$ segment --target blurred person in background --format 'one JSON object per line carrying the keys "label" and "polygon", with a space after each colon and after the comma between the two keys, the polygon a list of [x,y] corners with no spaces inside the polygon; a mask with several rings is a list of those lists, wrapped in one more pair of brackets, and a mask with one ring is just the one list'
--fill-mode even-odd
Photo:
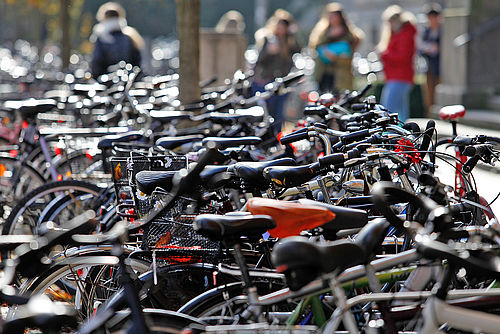
{"label": "blurred person in background", "polygon": [[314,79],[318,83],[320,92],[328,92],[348,89],[353,90],[352,56],[359,44],[364,37],[364,32],[349,22],[341,4],[333,2],[325,6],[322,16],[311,32],[309,40],[309,47],[316,50],[317,54],[315,65]]}
{"label": "blurred person in background", "polygon": [[139,66],[141,61],[140,49],[142,48],[144,43],[142,38],[135,29],[127,25],[125,10],[120,4],[113,2],[107,2],[100,7],[96,15],[96,17],[99,23],[94,26],[90,40],[94,45],[91,67],[92,74],[95,78],[107,72],[108,67],[118,63],[122,60],[135,66]]}
{"label": "blurred person in background", "polygon": [[218,33],[243,33],[245,29],[245,23],[243,15],[239,12],[235,10],[230,10],[223,15],[219,20],[214,30]]}
{"label": "blurred person in background", "polygon": [[441,27],[441,15],[442,9],[440,5],[435,2],[424,7],[424,11],[426,14],[428,19],[428,23],[422,34],[419,48],[422,55],[426,60],[427,64],[426,85],[427,109],[427,117],[429,117],[429,109],[434,103],[435,89],[440,81],[440,49]]}
{"label": "blurred person in background", "polygon": [[[269,19],[264,27],[256,31],[255,36],[256,44],[259,51],[259,55],[254,69],[253,92],[264,91],[264,86],[278,77],[286,76],[291,70],[293,66],[292,54],[300,52],[300,48],[295,37],[297,26],[291,14],[283,9],[277,9]],[[278,96],[274,96],[266,101],[269,114],[274,119],[273,128],[275,134],[280,133],[284,118],[284,108],[287,95],[282,95]]]}
{"label": "blurred person in background", "polygon": [[415,38],[417,30],[414,24],[415,20],[414,15],[407,11],[403,11],[401,7],[397,5],[391,5],[382,13],[383,24],[380,42],[377,47],[381,59],[383,64],[386,81],[381,96],[381,104],[388,108],[391,112],[397,112],[401,121],[406,121],[409,117],[409,95],[413,85],[414,73],[414,56],[416,51]]}

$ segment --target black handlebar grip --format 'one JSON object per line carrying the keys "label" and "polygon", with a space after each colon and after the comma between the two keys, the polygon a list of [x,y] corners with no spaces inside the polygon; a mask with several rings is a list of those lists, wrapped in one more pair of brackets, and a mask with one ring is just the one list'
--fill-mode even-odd
{"label": "black handlebar grip", "polygon": [[427,123],[426,127],[420,148],[420,151],[422,151],[421,156],[422,159],[426,158],[425,157],[428,149],[434,132],[435,130],[435,121],[430,119]]}
{"label": "black handlebar grip", "polygon": [[466,146],[462,153],[463,155],[471,157],[477,154],[477,150],[475,146]]}
{"label": "black handlebar grip", "polygon": [[477,164],[480,159],[480,156],[478,155],[474,155],[473,157],[469,158],[462,168],[462,172],[466,174],[469,174]]}
{"label": "black handlebar grip", "polygon": [[[305,128],[298,131],[292,133],[285,136],[280,139],[280,143],[283,145],[290,144],[290,143],[306,139],[310,139],[309,138],[307,131],[307,128],[306,130]],[[304,130],[306,131],[301,131]]]}
{"label": "black handlebar grip", "polygon": [[342,163],[345,161],[345,157],[343,153],[333,153],[335,154],[328,155],[318,159],[318,162],[321,167],[327,167],[331,165],[334,165]]}
{"label": "black handlebar grip", "polygon": [[305,116],[312,115],[316,115],[321,117],[325,117],[329,113],[329,109],[325,106],[321,105],[317,106],[307,106],[305,107],[303,112]]}
{"label": "black handlebar grip", "polygon": [[417,123],[411,122],[406,122],[403,127],[404,129],[412,131],[414,133],[420,133],[421,131],[421,130]]}
{"label": "black handlebar grip", "polygon": [[459,145],[462,146],[472,145],[474,140],[474,138],[473,137],[463,136],[458,136],[453,139],[453,144]]}
{"label": "black handlebar grip", "polygon": [[292,84],[298,81],[304,77],[305,76],[304,72],[300,71],[302,72],[291,73],[281,79],[283,80],[282,82],[285,87],[287,87]]}
{"label": "black handlebar grip", "polygon": [[357,149],[353,149],[347,152],[346,152],[348,160],[349,159],[360,158],[361,156],[361,151]]}
{"label": "black handlebar grip", "polygon": [[351,109],[354,111],[360,111],[366,108],[366,104],[362,103],[351,104]]}
{"label": "black handlebar grip", "polygon": [[372,85],[373,84],[369,83],[361,90],[363,91],[359,92],[358,97],[361,97],[365,95],[372,86]]}
{"label": "black handlebar grip", "polygon": [[364,130],[361,130],[344,135],[340,137],[341,141],[345,144],[349,143],[353,141],[367,137],[370,133],[371,132],[367,129],[362,129]]}

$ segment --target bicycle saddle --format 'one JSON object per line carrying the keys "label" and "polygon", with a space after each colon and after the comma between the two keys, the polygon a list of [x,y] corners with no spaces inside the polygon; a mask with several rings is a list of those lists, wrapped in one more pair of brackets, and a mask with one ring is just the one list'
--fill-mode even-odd
{"label": "bicycle saddle", "polygon": [[252,123],[259,122],[263,121],[264,111],[262,108],[257,106],[246,109],[238,109],[233,112],[235,113],[212,112],[198,116],[197,118],[201,120],[209,120],[214,123],[221,124],[232,124],[238,122],[245,122]]}
{"label": "bicycle saddle", "polygon": [[243,214],[238,212],[236,213],[223,215],[203,214],[196,217],[193,223],[194,230],[203,235],[215,241],[227,241],[236,240],[243,236],[259,236],[268,230],[273,228],[277,225],[270,216],[264,215],[259,215]]}
{"label": "bicycle saddle", "polygon": [[381,245],[384,240],[390,226],[389,222],[384,219],[378,219],[374,221],[367,224],[362,229],[357,235],[355,239],[355,243],[363,250],[364,256],[364,263],[368,263],[371,259],[377,247]]}
{"label": "bicycle saddle", "polygon": [[184,144],[199,141],[200,141],[205,137],[202,135],[185,135],[187,136],[169,137],[163,137],[158,139],[155,144],[162,147],[166,149],[174,149]]}
{"label": "bicycle saddle", "polygon": [[462,105],[449,105],[451,106],[446,106],[442,107],[439,111],[439,115],[442,120],[454,120],[458,118],[462,118],[466,115],[466,110],[464,106]]}
{"label": "bicycle saddle", "polygon": [[120,143],[140,140],[145,138],[142,132],[140,131],[133,131],[131,132],[127,132],[122,134],[110,135],[103,136],[101,140],[99,141],[97,147],[100,149],[112,148],[114,142],[122,142]]}
{"label": "bicycle saddle", "polygon": [[150,116],[153,120],[157,120],[163,123],[172,122],[170,121],[185,119],[190,119],[194,114],[191,112],[183,111],[161,110],[152,110],[149,112]]}
{"label": "bicycle saddle", "polygon": [[293,167],[285,166],[287,167],[281,166],[269,167],[264,169],[263,174],[267,180],[272,182],[276,185],[284,188],[288,188],[298,186],[308,181],[309,181],[320,173],[320,167],[319,163],[312,163],[312,164],[300,166]]}
{"label": "bicycle saddle", "polygon": [[291,158],[282,158],[274,160],[259,162],[239,162],[233,165],[229,170],[237,176],[243,179],[251,185],[256,186],[260,188],[267,189],[269,185],[269,183],[266,179],[263,174],[264,169],[271,166],[295,166],[296,164],[295,160]]}
{"label": "bicycle saddle", "polygon": [[106,86],[98,83],[94,83],[92,84],[74,84],[71,88],[71,89],[73,93],[78,95],[89,96],[89,93],[92,92],[95,94],[95,92],[104,92],[107,88]]}
{"label": "bicycle saddle", "polygon": [[307,199],[299,199],[298,203],[304,204],[323,207],[327,209],[331,212],[335,214],[335,220],[324,225],[322,225],[322,228],[328,231],[334,232],[334,233],[340,230],[347,229],[361,228],[365,226],[368,222],[368,214],[363,210],[348,208],[345,207]]}
{"label": "bicycle saddle", "polygon": [[141,171],[136,174],[135,179],[138,190],[144,193],[150,195],[158,186],[166,191],[171,191],[173,184],[173,179],[176,172],[174,171]]}
{"label": "bicycle saddle", "polygon": [[218,149],[225,149],[231,147],[239,146],[244,145],[255,145],[261,143],[262,139],[258,137],[252,136],[245,137],[207,137],[202,140],[202,143],[205,144],[210,141],[214,142],[217,146]]}
{"label": "bicycle saddle", "polygon": [[327,209],[320,206],[304,204],[288,201],[284,201],[255,197],[247,201],[246,207],[249,213],[255,214],[265,214],[271,216],[275,221],[277,226],[268,232],[272,237],[281,238],[298,235],[305,230],[310,230],[333,221],[336,215]]}
{"label": "bicycle saddle", "polygon": [[364,253],[362,248],[356,243],[344,239],[326,243],[321,243],[317,244],[302,237],[290,237],[276,244],[272,253],[272,260],[278,272],[284,273],[288,284],[291,290],[295,291],[301,288],[321,274],[336,271],[340,272],[349,267],[362,263],[364,259]]}
{"label": "bicycle saddle", "polygon": [[53,99],[30,99],[26,100],[18,101],[13,100],[5,101],[2,107],[7,110],[19,110],[23,118],[32,118],[39,113],[46,112],[53,110],[57,105],[57,101]]}

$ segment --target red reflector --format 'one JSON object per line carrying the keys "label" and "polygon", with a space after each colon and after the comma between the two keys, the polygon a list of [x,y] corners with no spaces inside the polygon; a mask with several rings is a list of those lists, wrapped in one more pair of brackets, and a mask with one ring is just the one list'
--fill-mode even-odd
{"label": "red reflector", "polygon": [[78,269],[77,272],[78,276],[82,276],[83,274],[83,269]]}
{"label": "red reflector", "polygon": [[25,130],[28,126],[27,120],[26,122],[25,119],[22,123],[23,130],[24,128]]}
{"label": "red reflector", "polygon": [[312,103],[314,103],[318,101],[320,96],[319,97],[319,93],[315,91],[313,91],[308,94],[308,101]]}
{"label": "red reflector", "polygon": [[320,152],[318,155],[318,158],[320,158],[324,156],[324,152]]}
{"label": "red reflector", "polygon": [[86,157],[90,160],[92,161],[93,160],[93,156],[89,150],[87,150],[86,153]]}
{"label": "red reflector", "polygon": [[63,177],[60,173],[57,177],[57,181],[62,181]]}
{"label": "red reflector", "polygon": [[18,155],[18,151],[16,150],[10,150],[9,153],[11,157],[16,157]]}
{"label": "red reflector", "polygon": [[282,266],[278,266],[276,269],[277,272],[280,273],[281,273],[287,270],[288,268],[288,266],[286,265],[280,265]]}
{"label": "red reflector", "polygon": [[56,145],[54,149],[56,154],[56,155],[61,156],[62,152],[61,148],[57,146]]}

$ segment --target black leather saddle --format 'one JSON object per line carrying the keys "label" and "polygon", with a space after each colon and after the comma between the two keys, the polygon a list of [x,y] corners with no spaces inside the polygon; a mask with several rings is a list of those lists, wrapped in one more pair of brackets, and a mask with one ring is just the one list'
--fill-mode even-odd
{"label": "black leather saddle", "polygon": [[200,174],[201,184],[206,190],[213,191],[225,186],[228,186],[232,178],[232,174],[228,173],[228,169],[233,165],[207,165],[204,169]]}
{"label": "black leather saddle", "polygon": [[366,224],[357,235],[355,239],[355,243],[359,245],[363,249],[364,255],[364,263],[368,263],[375,256],[375,252],[377,248],[381,245],[385,238],[389,229],[390,225],[388,221],[384,219],[380,218]]}
{"label": "black leather saddle", "polygon": [[240,123],[244,122],[251,123],[262,122],[264,115],[264,111],[260,106],[243,109],[238,109],[233,112],[235,113],[212,112],[201,115],[197,117],[201,120],[208,120],[214,123],[225,125],[233,124],[238,122]]}
{"label": "black leather saddle", "polygon": [[264,215],[253,215],[237,212],[236,213],[223,215],[203,214],[196,217],[193,223],[195,231],[215,241],[231,241],[239,239],[242,236],[259,236],[268,230],[273,228],[277,225],[270,216]]}
{"label": "black leather saddle", "polygon": [[157,120],[163,123],[167,123],[176,120],[186,119],[190,119],[190,118],[195,115],[191,112],[185,111],[162,110],[161,110],[150,110],[150,115],[153,120]]}
{"label": "black leather saddle", "polygon": [[309,205],[325,207],[330,211],[336,215],[333,221],[322,226],[323,229],[329,231],[336,232],[340,230],[348,229],[363,228],[368,222],[368,216],[367,212],[363,210],[334,205],[322,202],[305,199],[299,199],[299,203]]}
{"label": "black leather saddle", "polygon": [[249,184],[253,186],[257,187],[261,189],[267,189],[269,185],[269,181],[264,177],[263,170],[271,166],[295,166],[296,164],[295,160],[291,158],[283,158],[274,160],[261,162],[239,162],[233,165],[229,170],[237,176],[245,180]]}
{"label": "black leather saddle", "polygon": [[315,177],[320,174],[321,170],[319,163],[312,163],[312,164],[300,166],[291,167],[287,166],[275,166],[264,169],[263,174],[266,179],[271,182],[280,187],[287,188],[298,186],[304,183],[309,181]]}
{"label": "black leather saddle", "polygon": [[274,247],[272,254],[272,260],[278,271],[284,273],[288,284],[291,290],[297,290],[313,280],[322,273],[328,273],[336,270],[340,272],[347,268],[364,262],[364,250],[356,243],[344,239],[326,243],[314,243],[303,237],[291,237],[283,240]]}
{"label": "black leather saddle", "polygon": [[105,136],[99,141],[98,146],[99,149],[104,149],[111,148],[114,142],[115,143],[122,143],[141,140],[145,138],[142,132],[140,131],[132,131],[127,133],[112,135],[107,135]]}
{"label": "black leather saddle", "polygon": [[261,138],[253,136],[249,136],[245,137],[207,137],[202,140],[202,143],[205,144],[210,141],[215,143],[218,149],[225,149],[230,147],[234,147],[244,145],[256,145],[262,142]]}
{"label": "black leather saddle", "polygon": [[20,113],[22,118],[33,118],[39,113],[47,112],[52,110],[57,107],[57,101],[53,99],[29,99],[27,100],[17,101],[13,100],[7,101],[3,103],[3,108],[7,110],[18,110]]}
{"label": "black leather saddle", "polygon": [[156,141],[156,145],[171,150],[176,148],[184,144],[199,141],[200,141],[205,137],[202,135],[185,135],[187,136],[169,137],[164,137],[160,138]]}
{"label": "black leather saddle", "polygon": [[158,186],[166,191],[170,191],[173,185],[173,181],[176,171],[141,171],[136,174],[135,179],[137,187],[140,191],[144,193],[150,195]]}
{"label": "black leather saddle", "polygon": [[72,92],[77,95],[88,96],[92,91],[95,95],[96,92],[104,92],[107,88],[106,86],[98,83],[94,83],[92,84],[74,84],[71,88]]}

